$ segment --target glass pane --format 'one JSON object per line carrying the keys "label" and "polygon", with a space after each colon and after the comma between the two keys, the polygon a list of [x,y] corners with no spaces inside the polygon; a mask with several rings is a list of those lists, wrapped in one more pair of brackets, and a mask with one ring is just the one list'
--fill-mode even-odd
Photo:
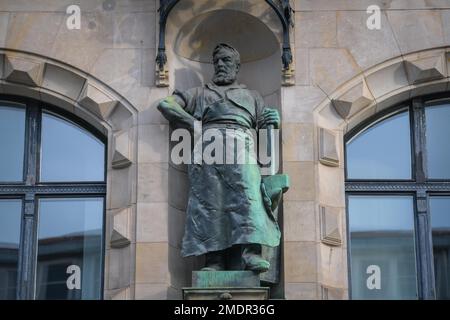
{"label": "glass pane", "polygon": [[0,106],[0,181],[5,182],[16,182],[23,181],[24,146],[25,142],[25,108],[21,108],[4,106]]}
{"label": "glass pane", "polygon": [[351,140],[347,145],[347,174],[349,179],[411,179],[411,150],[410,131],[409,112],[405,112],[389,118],[370,127]]}
{"label": "glass pane", "polygon": [[425,108],[426,120],[426,132],[427,154],[428,177],[434,179],[450,179],[450,147],[447,140],[450,136],[450,104],[430,107]]}
{"label": "glass pane", "polygon": [[450,197],[431,197],[430,200],[431,220],[432,228],[433,250],[436,287],[436,299],[450,299]]}
{"label": "glass pane", "polygon": [[103,206],[103,198],[74,198],[72,199],[40,199],[39,204],[38,254],[36,283],[36,299],[65,299],[69,300],[88,299],[101,299],[102,269]]}
{"label": "glass pane", "polygon": [[41,174],[41,181],[47,182],[70,181],[104,181],[105,152],[105,148],[104,144],[87,131],[70,122],[49,114],[43,114],[42,127]]}
{"label": "glass pane", "polygon": [[352,299],[417,299],[416,265],[414,241],[414,220],[413,197],[405,196],[349,196],[348,202],[350,238]]}
{"label": "glass pane", "polygon": [[21,200],[0,200],[0,300],[8,299],[11,300],[16,299],[18,268],[19,250],[20,238],[21,222],[22,204]]}

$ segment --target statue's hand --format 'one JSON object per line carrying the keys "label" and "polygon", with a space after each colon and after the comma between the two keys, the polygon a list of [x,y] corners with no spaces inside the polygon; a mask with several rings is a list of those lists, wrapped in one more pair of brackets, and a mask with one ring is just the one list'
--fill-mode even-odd
{"label": "statue's hand", "polygon": [[178,106],[180,106],[179,105],[173,96],[169,96],[160,101],[158,105],[158,109],[163,109],[172,108]]}
{"label": "statue's hand", "polygon": [[280,118],[279,113],[276,109],[270,108],[266,108],[263,113],[258,120],[258,127],[261,128],[266,128],[271,125],[273,125],[277,130],[280,126]]}

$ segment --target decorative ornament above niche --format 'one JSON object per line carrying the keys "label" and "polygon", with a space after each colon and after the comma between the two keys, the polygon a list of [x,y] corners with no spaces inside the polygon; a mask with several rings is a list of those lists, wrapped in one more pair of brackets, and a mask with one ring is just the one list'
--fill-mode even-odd
{"label": "decorative ornament above niche", "polygon": [[[264,0],[274,12],[281,22],[283,32],[282,61],[282,85],[287,86],[294,85],[293,58],[290,42],[290,28],[294,26],[293,17],[293,11],[289,0]],[[158,50],[156,58],[156,85],[159,87],[167,87],[169,84],[168,77],[166,48],[165,44],[167,20],[170,13],[175,6],[181,0],[160,0],[160,6],[158,10],[160,16],[159,19],[159,41]]]}

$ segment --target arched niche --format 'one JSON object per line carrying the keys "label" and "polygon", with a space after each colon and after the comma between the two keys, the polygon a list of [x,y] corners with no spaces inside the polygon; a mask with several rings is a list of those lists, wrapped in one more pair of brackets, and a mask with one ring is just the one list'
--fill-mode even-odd
{"label": "arched niche", "polygon": [[[241,53],[241,67],[238,77],[238,82],[244,84],[250,89],[259,91],[268,106],[281,109],[281,58],[282,26],[274,11],[263,1],[192,1],[186,0],[178,3],[172,10],[167,21],[166,38],[166,50],[168,59],[169,81],[169,90],[184,90],[194,87],[202,86],[211,81],[213,74],[212,53],[215,46],[219,43],[225,42],[235,47]],[[180,253],[181,243],[184,230],[185,212],[188,198],[189,184],[186,165],[169,164],[169,257],[170,285],[177,292],[177,296],[181,298],[181,287],[190,287],[192,270],[197,270],[203,265],[202,257],[196,258],[182,259]],[[274,291],[281,292],[278,286]],[[283,286],[281,280],[279,286]]]}
{"label": "arched niche", "polygon": [[[233,45],[241,54],[241,68],[238,79],[252,89],[257,90],[266,98],[278,91],[281,85],[281,49],[283,38],[283,30],[279,19],[274,11],[265,1],[255,0],[244,1],[230,0],[213,1],[201,0],[182,0],[171,11],[167,22],[166,33],[166,41],[169,71],[170,69],[169,85],[171,89],[176,88],[182,90],[209,82],[213,74],[212,57],[212,52],[217,43],[224,42]],[[272,105],[276,102],[273,99],[267,102]]]}

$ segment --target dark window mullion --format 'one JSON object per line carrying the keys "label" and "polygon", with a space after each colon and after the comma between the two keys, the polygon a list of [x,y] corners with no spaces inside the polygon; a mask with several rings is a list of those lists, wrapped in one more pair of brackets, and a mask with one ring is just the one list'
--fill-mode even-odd
{"label": "dark window mullion", "polygon": [[[22,243],[20,272],[19,299],[34,299],[34,271],[36,262],[35,259],[36,237],[36,227],[37,221],[36,212],[35,193],[31,190],[27,190],[25,197],[22,232],[23,236]],[[25,177],[25,185],[32,188],[36,183],[38,162],[40,123],[40,111],[38,105],[34,102],[27,102],[27,120]]]}
{"label": "dark window mullion", "polygon": [[400,181],[390,181],[392,182],[384,181],[347,181],[345,184],[346,192],[387,192],[414,193],[420,187],[416,183],[412,182]]}
{"label": "dark window mullion", "polygon": [[21,195],[29,193],[42,194],[61,194],[65,195],[78,194],[106,194],[106,183],[80,184],[73,184],[75,183],[67,184],[62,183],[60,184],[45,185],[25,186],[0,186],[0,195]]}
{"label": "dark window mullion", "polygon": [[450,192],[450,184],[448,181],[438,182],[429,181],[425,183],[406,182],[368,181],[347,181],[345,184],[346,191],[349,192],[392,192],[415,192],[421,190],[426,190],[427,192],[446,193]]}
{"label": "dark window mullion", "polygon": [[416,198],[417,218],[417,229],[418,247],[417,247],[421,271],[419,275],[422,289],[422,298],[428,300],[436,298],[435,293],[435,288],[434,265],[432,247],[432,239],[431,220],[429,208],[428,193],[433,190],[438,189],[443,192],[446,188],[439,188],[439,184],[433,183],[428,180],[427,150],[426,141],[426,117],[423,99],[417,98],[412,101],[414,117],[414,137],[415,143],[416,181],[419,183],[426,183],[428,187],[424,190],[418,190]]}
{"label": "dark window mullion", "polygon": [[416,99],[412,101],[413,111],[413,120],[414,124],[413,128],[414,142],[414,149],[415,177],[417,183],[422,183],[426,182],[427,173],[426,146],[425,127],[426,127],[424,105],[422,99]]}
{"label": "dark window mullion", "polygon": [[429,204],[427,192],[424,190],[417,191],[416,199],[417,221],[417,230],[416,232],[418,241],[417,251],[418,249],[419,263],[419,280],[421,284],[421,297],[426,300],[430,300],[435,299],[435,291],[434,268],[432,249],[431,224],[431,221],[429,213]]}
{"label": "dark window mullion", "polygon": [[39,144],[38,142],[39,138],[40,124],[40,111],[38,107],[35,103],[31,102],[28,105],[27,122],[28,126],[27,131],[27,148],[26,152],[27,156],[26,161],[26,172],[25,185],[34,185],[36,182],[38,163]]}
{"label": "dark window mullion", "polygon": [[18,295],[19,299],[24,300],[33,299],[34,293],[34,279],[35,255],[34,255],[36,243],[35,238],[36,223],[35,214],[35,194],[31,193],[27,193],[25,197],[22,230],[21,249],[22,247],[21,258],[21,263],[19,268],[20,272],[19,279],[19,290]]}

